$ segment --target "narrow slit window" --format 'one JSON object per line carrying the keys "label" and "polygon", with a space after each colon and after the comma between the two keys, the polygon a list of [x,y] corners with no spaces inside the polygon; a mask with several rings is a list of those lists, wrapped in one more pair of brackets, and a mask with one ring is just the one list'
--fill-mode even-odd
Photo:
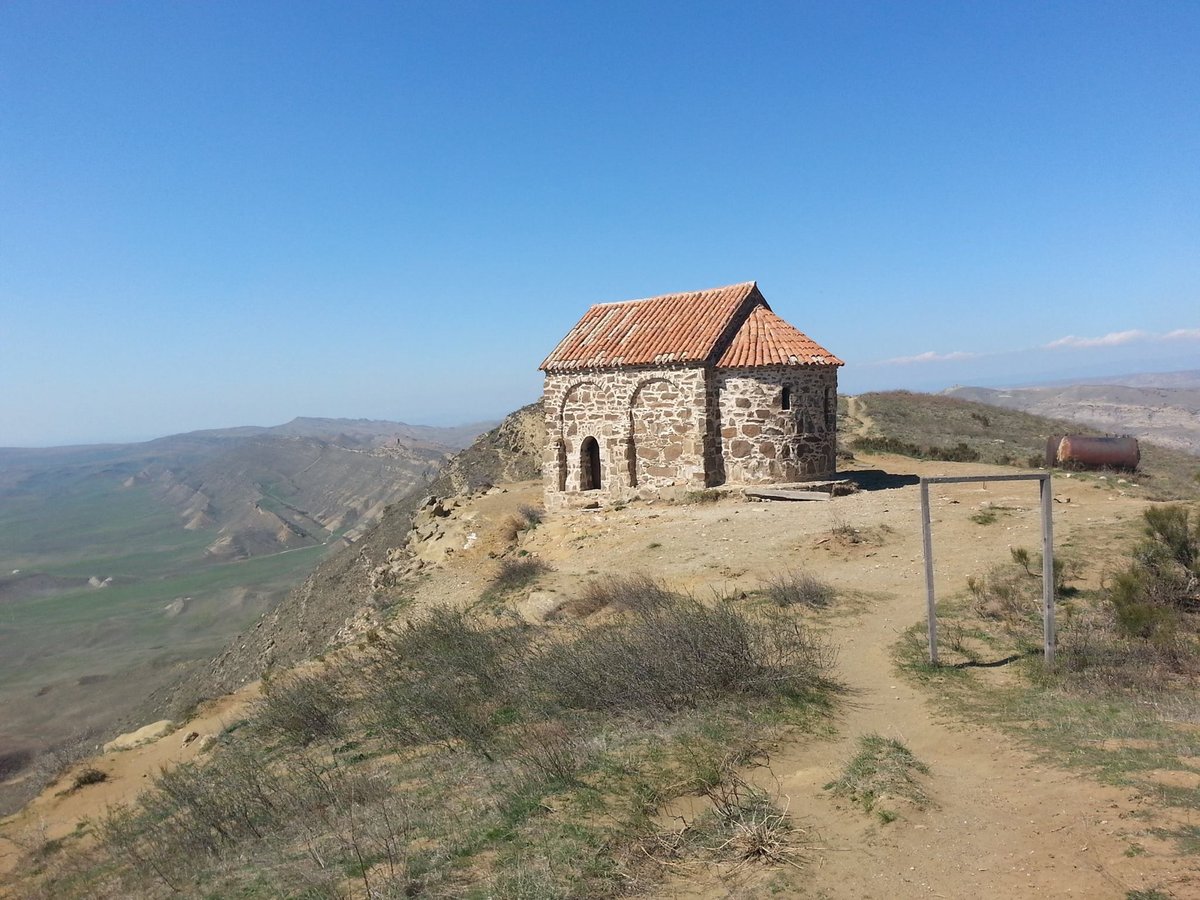
{"label": "narrow slit window", "polygon": [[783,386],[781,396],[781,410],[789,410],[791,407],[791,388],[788,386]]}

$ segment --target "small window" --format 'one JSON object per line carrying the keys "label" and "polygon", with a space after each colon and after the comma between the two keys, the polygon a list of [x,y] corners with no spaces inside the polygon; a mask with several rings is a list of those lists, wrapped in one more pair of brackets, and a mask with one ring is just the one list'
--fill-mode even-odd
{"label": "small window", "polygon": [[783,386],[781,396],[781,410],[789,410],[791,407],[791,388],[788,386]]}

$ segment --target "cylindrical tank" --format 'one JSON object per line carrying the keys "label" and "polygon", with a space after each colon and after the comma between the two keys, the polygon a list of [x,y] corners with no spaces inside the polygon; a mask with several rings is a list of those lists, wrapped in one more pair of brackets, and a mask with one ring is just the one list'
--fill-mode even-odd
{"label": "cylindrical tank", "polygon": [[1056,456],[1060,466],[1068,467],[1073,466],[1092,468],[1107,467],[1134,470],[1140,462],[1140,449],[1136,439],[1129,436],[1064,435],[1059,443]]}

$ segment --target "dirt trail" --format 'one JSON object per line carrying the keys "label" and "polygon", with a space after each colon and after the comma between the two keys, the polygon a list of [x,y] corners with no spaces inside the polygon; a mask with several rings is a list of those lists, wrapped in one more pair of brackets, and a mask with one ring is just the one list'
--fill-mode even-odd
{"label": "dirt trail", "polygon": [[874,429],[874,422],[865,411],[865,406],[857,396],[847,396],[847,416],[850,421],[855,423],[854,435],[858,437],[867,437]]}

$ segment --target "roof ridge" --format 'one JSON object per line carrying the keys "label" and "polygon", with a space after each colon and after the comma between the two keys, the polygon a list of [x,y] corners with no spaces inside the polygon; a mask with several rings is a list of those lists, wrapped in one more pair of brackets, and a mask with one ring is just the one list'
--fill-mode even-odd
{"label": "roof ridge", "polygon": [[736,283],[726,285],[706,288],[690,291],[669,292],[648,297],[615,301],[605,301],[591,304],[591,308],[642,303],[672,297],[682,297],[737,289],[747,287],[754,288],[758,286],[756,280]]}

